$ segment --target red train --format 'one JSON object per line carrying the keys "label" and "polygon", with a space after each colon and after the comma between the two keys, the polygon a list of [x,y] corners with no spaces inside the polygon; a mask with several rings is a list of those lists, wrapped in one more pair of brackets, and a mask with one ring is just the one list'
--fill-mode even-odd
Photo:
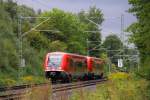
{"label": "red train", "polygon": [[89,80],[102,78],[103,76],[104,60],[102,60],[98,58],[84,56],[75,54],[60,52],[52,52],[47,54],[45,59],[44,66],[46,78],[51,78],[53,82],[58,80],[64,82],[69,82],[73,80]]}

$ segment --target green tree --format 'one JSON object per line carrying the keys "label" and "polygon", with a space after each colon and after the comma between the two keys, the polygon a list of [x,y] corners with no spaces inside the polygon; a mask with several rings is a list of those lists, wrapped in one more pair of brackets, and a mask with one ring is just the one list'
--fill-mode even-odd
{"label": "green tree", "polygon": [[[148,0],[127,0],[130,2],[128,3],[132,5],[132,6],[129,10],[129,12],[134,14],[136,16],[137,20],[138,21],[134,23],[129,26],[127,30],[132,33],[130,40],[135,44],[139,51],[140,55],[140,60],[141,64],[140,71],[136,74],[148,80],[150,80],[150,66],[149,68],[150,62],[149,63],[150,59],[150,27],[149,29],[150,23],[150,12],[149,14],[150,8],[150,1]],[[150,85],[149,85],[146,92],[147,94],[147,98],[148,96],[150,100],[150,90],[149,92],[150,88]]]}
{"label": "green tree", "polygon": [[[15,38],[13,34],[13,30],[12,26],[13,24],[12,20],[9,15],[9,14],[5,9],[5,5],[4,3],[0,3],[0,14],[1,12],[0,17],[0,66],[1,70],[5,70],[9,68],[7,67],[13,66],[11,67],[15,68],[17,67],[17,63],[18,59],[17,54],[15,42]],[[12,60],[14,59],[15,61]]]}
{"label": "green tree", "polygon": [[[13,21],[11,17],[10,18],[10,13],[8,12],[6,8],[7,2],[1,1],[0,2],[0,14],[1,12],[0,17],[0,73],[1,73],[0,77],[2,76],[1,80],[2,79],[6,79],[2,77],[8,77],[6,76],[13,77],[13,79],[16,75],[18,64],[19,59],[17,51],[17,42],[16,44],[17,39],[14,34],[13,29]],[[9,71],[9,75],[8,73]]]}
{"label": "green tree", "polygon": [[[53,41],[59,41],[66,44],[67,48],[65,50],[69,52],[74,53],[85,54],[86,46],[86,39],[87,35],[84,32],[87,27],[86,28],[86,24],[82,23],[76,15],[71,13],[65,12],[56,8],[51,11],[42,13],[41,14],[40,16],[49,17],[49,19],[47,21],[37,28],[39,30],[50,30],[52,31],[40,32],[49,39],[52,43],[49,44],[53,46],[49,46],[54,48]],[[75,42],[75,47],[77,47],[73,49],[69,49],[72,48],[72,45],[69,44]],[[43,19],[39,19],[38,21],[37,19],[37,23],[44,21]],[[78,48],[82,47],[81,48],[83,49],[79,52],[78,53]],[[76,44],[80,44],[78,45],[76,45]],[[61,49],[56,50],[57,51]]]}
{"label": "green tree", "polygon": [[[38,32],[31,32],[28,34],[27,34],[26,38],[27,36],[27,41],[29,42],[30,46],[31,46],[38,50],[45,49],[49,49],[49,46],[50,42],[42,33]],[[25,41],[25,43],[26,43],[26,42]]]}
{"label": "green tree", "polygon": [[149,29],[150,23],[150,12],[149,14],[150,8],[150,1],[148,0],[129,0],[129,2],[132,6],[129,10],[129,12],[134,14],[136,16],[137,20],[138,21],[129,26],[129,28],[127,30],[132,33],[130,40],[135,44],[138,49],[140,53],[141,63],[142,64],[141,68],[141,72],[138,74],[142,74],[140,75],[148,79],[149,79],[150,75],[150,68],[149,66],[150,62],[149,64],[150,56],[150,28]]}
{"label": "green tree", "polygon": [[[22,13],[20,12],[24,12],[22,16],[32,16],[36,15],[34,11],[31,9],[25,6],[21,6],[17,5],[18,4],[12,1],[14,0],[1,0],[0,3],[0,42],[0,78],[1,76],[8,77],[11,79],[15,79],[18,75],[19,59],[18,40],[18,16]],[[37,51],[32,47],[35,47],[35,45],[33,46],[28,43],[26,36],[23,40],[23,58],[25,58],[27,68],[34,69],[36,70],[32,73],[40,72],[39,73],[43,71],[37,71],[41,69],[43,57],[40,56],[45,54],[45,53],[41,51]],[[27,31],[34,22],[36,20],[31,20],[27,21],[22,19],[22,33]],[[43,37],[38,36],[41,38],[40,42],[42,41],[43,45],[45,43]],[[36,69],[35,67],[36,65]],[[42,53],[39,53],[40,52]],[[30,59],[31,58],[33,59]]]}
{"label": "green tree", "polygon": [[105,47],[108,53],[108,57],[110,57],[112,62],[117,65],[117,61],[118,57],[117,55],[119,55],[123,52],[119,51],[120,50],[123,48],[123,44],[121,40],[119,39],[117,35],[112,34],[108,36],[107,36],[105,40],[104,41],[103,46],[104,44],[104,49]]}
{"label": "green tree", "polygon": [[[100,41],[98,42],[89,42],[89,47],[87,48],[89,51],[89,55],[99,57],[101,51],[98,49],[101,47],[97,46],[101,44],[101,35],[100,31],[101,31],[100,27],[104,19],[103,20],[103,15],[100,9],[99,9],[94,6],[92,8],[91,6],[87,13],[84,11],[79,12],[78,16],[79,16],[81,22],[85,23],[87,26],[87,30],[85,30],[90,32],[87,32],[88,36],[88,40],[91,41]],[[95,48],[97,49],[94,49]]]}
{"label": "green tree", "polygon": [[62,51],[62,52],[66,51],[67,47],[67,45],[65,43],[58,40],[51,42],[50,47],[49,47],[51,52],[58,51]]}

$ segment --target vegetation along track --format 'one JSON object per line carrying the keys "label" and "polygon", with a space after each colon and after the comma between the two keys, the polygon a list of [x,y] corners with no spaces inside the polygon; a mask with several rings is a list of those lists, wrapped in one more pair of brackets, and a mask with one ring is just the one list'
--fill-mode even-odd
{"label": "vegetation along track", "polygon": [[31,92],[32,88],[36,87],[40,87],[48,85],[47,83],[43,83],[41,84],[27,85],[23,85],[8,87],[0,87],[0,100],[20,100],[20,99],[25,97],[25,96]]}
{"label": "vegetation along track", "polygon": [[[50,84],[44,83],[44,84],[40,84],[28,85],[24,85],[9,87],[0,87],[0,100],[11,100],[9,99],[15,100],[19,100],[21,98],[25,98],[23,97],[30,93],[31,91],[31,89],[35,87],[42,87]],[[64,91],[71,90],[79,88],[84,87],[95,85],[98,83],[102,83],[108,80],[105,77],[104,79],[96,80],[85,81],[77,82],[62,84],[53,84],[51,85],[52,93],[54,93]]]}

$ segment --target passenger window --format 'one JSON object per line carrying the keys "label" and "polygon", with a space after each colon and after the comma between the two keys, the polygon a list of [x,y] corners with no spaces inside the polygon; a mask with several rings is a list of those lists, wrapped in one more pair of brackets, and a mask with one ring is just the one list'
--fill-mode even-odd
{"label": "passenger window", "polygon": [[75,63],[77,64],[77,67],[82,67],[84,65],[82,64],[84,63],[80,62]]}
{"label": "passenger window", "polygon": [[69,59],[69,66],[74,67],[74,63],[73,59]]}

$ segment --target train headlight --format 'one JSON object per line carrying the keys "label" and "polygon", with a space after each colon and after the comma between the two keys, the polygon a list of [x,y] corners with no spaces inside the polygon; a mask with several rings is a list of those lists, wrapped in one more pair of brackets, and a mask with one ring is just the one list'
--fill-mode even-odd
{"label": "train headlight", "polygon": [[61,70],[61,67],[58,67],[59,70]]}

